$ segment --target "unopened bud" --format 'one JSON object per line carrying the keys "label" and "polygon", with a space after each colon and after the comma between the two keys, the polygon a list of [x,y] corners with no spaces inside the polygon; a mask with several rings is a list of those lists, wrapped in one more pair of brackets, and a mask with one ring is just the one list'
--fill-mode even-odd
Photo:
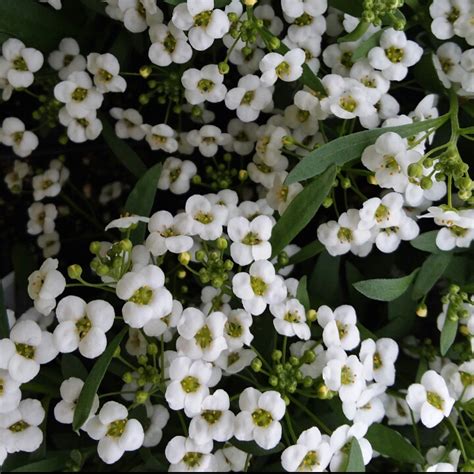
{"label": "unopened bud", "polygon": [[152,67],[149,65],[145,65],[140,68],[139,73],[142,78],[146,79],[151,75],[152,71]]}

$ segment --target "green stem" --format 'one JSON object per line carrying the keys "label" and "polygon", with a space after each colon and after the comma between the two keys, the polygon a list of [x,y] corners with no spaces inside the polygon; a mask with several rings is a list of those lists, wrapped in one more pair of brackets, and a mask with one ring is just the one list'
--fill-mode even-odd
{"label": "green stem", "polygon": [[289,396],[291,402],[295,404],[297,406],[308,415],[308,417],[312,419],[318,427],[328,435],[332,434],[330,429],[315,415],[302,403],[298,401],[295,397]]}
{"label": "green stem", "polygon": [[448,207],[451,208],[452,208],[452,179],[453,181],[452,175],[450,175],[448,176],[447,185],[447,189]]}
{"label": "green stem", "polygon": [[291,439],[293,444],[296,444],[297,442],[297,437],[294,430],[291,419],[290,414],[289,416],[288,411],[285,412],[285,416],[286,424],[287,424]]}
{"label": "green stem", "polygon": [[418,451],[421,452],[421,447],[420,438],[417,426],[412,410],[410,408],[410,415],[412,423],[415,440],[416,446]]}
{"label": "green stem", "polygon": [[464,457],[465,462],[469,462],[469,458],[467,455],[462,438],[456,426],[448,416],[446,419],[445,417],[445,422],[450,430],[454,434],[456,442],[462,453],[463,459]]}

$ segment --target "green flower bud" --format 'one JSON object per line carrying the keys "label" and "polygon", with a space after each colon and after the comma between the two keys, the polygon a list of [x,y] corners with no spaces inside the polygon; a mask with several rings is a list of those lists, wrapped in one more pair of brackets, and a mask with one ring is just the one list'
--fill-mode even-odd
{"label": "green flower bud", "polygon": [[136,393],[135,398],[135,402],[138,404],[144,404],[148,401],[149,397],[149,393],[145,391],[140,391]]}
{"label": "green flower bud", "polygon": [[296,367],[300,365],[300,361],[297,357],[293,356],[292,355],[289,359],[289,363],[293,366]]}
{"label": "green flower bud", "polygon": [[224,75],[230,72],[230,68],[227,62],[220,62],[218,66],[218,67],[220,74]]}
{"label": "green flower bud", "polygon": [[70,265],[68,268],[68,277],[75,280],[80,278],[81,276],[83,271],[81,266],[76,264],[74,265]]}
{"label": "green flower bud", "polygon": [[428,190],[432,188],[433,184],[432,179],[426,176],[422,178],[420,182],[420,185],[423,190]]}
{"label": "green flower bud", "polygon": [[191,259],[191,254],[190,256],[189,252],[181,252],[178,257],[178,261],[183,265],[188,265]]}
{"label": "green flower bud", "polygon": [[408,173],[409,177],[414,178],[418,178],[422,176],[423,174],[423,166],[419,163],[413,163],[409,165],[408,169]]}
{"label": "green flower bud", "polygon": [[330,208],[333,204],[333,199],[329,196],[324,199],[322,204],[325,209]]}
{"label": "green flower bud", "polygon": [[303,386],[306,388],[310,388],[313,384],[313,379],[309,376],[307,376],[303,378]]}
{"label": "green flower bud", "polygon": [[123,374],[122,379],[124,383],[128,384],[132,383],[133,379],[133,374],[130,372],[125,372],[127,373]]}
{"label": "green flower bud", "polygon": [[261,359],[257,358],[256,358],[252,361],[251,366],[251,367],[253,371],[258,373],[261,369],[263,364]]}
{"label": "green flower bud", "polygon": [[275,50],[281,47],[281,41],[276,37],[272,37],[270,41],[269,42],[268,46],[270,50]]}
{"label": "green flower bud", "polygon": [[101,243],[97,241],[91,242],[89,249],[92,254],[97,255],[100,253],[101,249]]}
{"label": "green flower bud", "polygon": [[273,361],[277,362],[282,359],[283,354],[281,350],[274,350],[272,353],[271,357]]}
{"label": "green flower bud", "polygon": [[158,348],[157,344],[153,343],[150,343],[147,348],[147,353],[152,356],[157,355],[158,353]]}
{"label": "green flower bud", "polygon": [[144,366],[147,365],[148,361],[148,357],[145,355],[143,354],[137,357],[139,358],[137,359],[139,364],[140,365]]}
{"label": "green flower bud", "polygon": [[228,241],[223,237],[216,239],[216,245],[219,250],[223,250],[227,249],[228,245]]}
{"label": "green flower bud", "polygon": [[144,65],[139,69],[139,73],[142,78],[147,79],[152,73],[152,67],[149,65]]}
{"label": "green flower bud", "polygon": [[273,375],[269,377],[269,385],[273,387],[277,387],[278,386],[279,378],[274,375]]}

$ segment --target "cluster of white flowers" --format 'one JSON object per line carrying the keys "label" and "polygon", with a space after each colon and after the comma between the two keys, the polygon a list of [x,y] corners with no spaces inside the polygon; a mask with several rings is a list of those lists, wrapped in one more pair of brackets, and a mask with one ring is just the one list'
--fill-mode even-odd
{"label": "cluster of white flowers", "polygon": [[[378,26],[328,7],[327,0],[240,1],[188,0],[165,5],[155,0],[104,0],[106,14],[143,42],[151,65],[141,66],[139,74],[126,72],[111,52],[82,54],[77,40],[65,37],[48,57],[48,66],[54,70],[53,93],[46,101],[74,144],[96,140],[107,126],[105,116],[113,117],[116,139],[129,140],[163,165],[155,187],[176,195],[170,207],[147,216],[126,213],[114,220],[103,214],[107,238],[120,231],[121,240],[92,242],[90,270],[100,283],[87,282],[80,265],[69,266],[68,276],[77,282],[68,286],[57,257],[61,249],[57,220],[71,210],[46,200],[63,196],[70,173],[63,160],[51,160],[46,169],[16,159],[4,180],[11,192],[21,195],[30,176],[34,202],[28,207],[27,233],[35,237],[46,261],[28,277],[28,293],[35,307],[16,320],[11,316],[9,336],[0,340],[0,467],[10,453],[35,451],[43,442],[42,424],[48,413],[39,401],[27,397],[42,366],[73,352],[93,362],[106,354],[110,340],[125,327],[128,335],[113,355],[121,387],[116,393],[89,395],[90,409],[78,427],[76,413],[86,380],[65,376],[57,388],[61,397],[52,411],[57,422],[72,426],[96,442],[98,456],[106,465],[118,462],[126,453],[159,446],[173,471],[245,471],[252,459],[245,447],[277,453],[286,471],[344,471],[355,442],[366,466],[379,455],[369,441],[372,429],[381,424],[407,426],[420,424],[429,430],[444,422],[454,431],[458,416],[474,398],[474,300],[467,291],[451,287],[436,322],[442,338],[451,322],[466,342],[452,359],[435,357],[431,341],[425,344],[414,337],[401,341],[367,330],[346,298],[343,281],[339,306],[330,309],[295,267],[300,247],[292,242],[277,252],[274,239],[279,220],[290,215],[308,188],[287,179],[297,163],[335,139],[350,136],[355,128],[374,140],[364,143],[359,162],[338,155],[333,184],[321,200],[327,216],[308,226],[308,234],[332,257],[348,253],[364,258],[375,248],[387,255],[420,235],[420,227],[432,219],[439,228],[434,241],[441,252],[468,249],[474,240],[473,184],[457,147],[458,137],[473,138],[472,128],[462,128],[452,111],[474,95],[474,49],[463,49],[459,40],[444,43],[431,55],[441,83],[451,90],[451,108],[446,115],[413,136],[391,128],[406,125],[422,130],[425,121],[438,118],[438,95],[428,94],[414,107],[402,111],[400,89],[425,50],[394,24]],[[0,61],[0,86],[4,100],[43,80],[33,77],[43,66],[43,54],[15,39],[4,41]],[[432,34],[441,41],[457,36],[473,47],[473,6],[469,0],[434,0],[429,7]],[[0,141],[22,159],[34,154],[40,139],[17,117],[6,117],[0,129]],[[453,471],[470,460],[450,443],[418,453],[426,462],[415,469],[431,472]],[[104,206],[120,198],[127,186],[109,175],[97,199]],[[415,381],[397,372],[400,357],[421,360]],[[300,399],[331,401],[331,417],[314,413]],[[433,143],[435,132],[451,118],[451,141],[443,147]],[[149,90],[131,103],[133,81],[123,79],[131,73]],[[295,431],[293,410],[308,417]],[[170,419],[179,420],[182,428],[163,433]],[[453,206],[453,182],[464,204]],[[60,10],[61,0],[41,0]],[[152,98],[164,107],[164,113],[150,106]],[[420,317],[426,300],[425,294],[417,304]],[[148,230],[137,243],[137,227]],[[347,32],[350,41],[333,40]],[[74,294],[77,285],[91,292]]]}

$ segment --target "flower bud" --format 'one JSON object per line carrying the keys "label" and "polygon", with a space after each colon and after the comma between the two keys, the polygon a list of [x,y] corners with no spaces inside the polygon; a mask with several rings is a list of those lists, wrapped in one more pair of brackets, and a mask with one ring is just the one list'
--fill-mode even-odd
{"label": "flower bud", "polygon": [[142,78],[146,79],[151,75],[152,71],[153,71],[151,66],[149,65],[144,65],[139,69],[139,73]]}
{"label": "flower bud", "polygon": [[70,265],[68,268],[68,274],[69,278],[74,279],[79,279],[81,276],[83,271],[81,266],[76,264],[74,265]]}
{"label": "flower bud", "polygon": [[425,318],[428,314],[428,309],[426,304],[424,303],[420,304],[419,304],[416,310],[416,315],[421,318]]}
{"label": "flower bud", "polygon": [[220,62],[218,66],[218,71],[219,69],[220,74],[224,75],[230,72],[230,68],[227,62]]}
{"label": "flower bud", "polygon": [[191,254],[190,256],[189,252],[181,252],[178,257],[178,261],[183,265],[188,265],[191,259]]}

